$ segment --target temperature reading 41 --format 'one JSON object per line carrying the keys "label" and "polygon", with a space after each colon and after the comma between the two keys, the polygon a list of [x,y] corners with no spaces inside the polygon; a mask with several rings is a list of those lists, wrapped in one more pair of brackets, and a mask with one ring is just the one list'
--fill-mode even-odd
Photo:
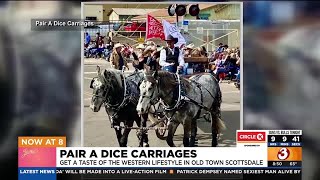
{"label": "temperature reading 41", "polygon": [[300,142],[300,137],[298,136],[294,136],[292,139],[293,142]]}

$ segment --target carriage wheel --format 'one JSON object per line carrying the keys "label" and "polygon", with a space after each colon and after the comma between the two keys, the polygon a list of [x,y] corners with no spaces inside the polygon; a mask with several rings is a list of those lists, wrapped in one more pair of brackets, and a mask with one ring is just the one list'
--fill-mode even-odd
{"label": "carriage wheel", "polygon": [[[166,136],[165,136],[167,129],[157,129],[155,130],[156,134],[157,137],[162,140],[166,140]],[[165,123],[164,122],[160,122],[162,123],[159,123],[158,127],[165,127]]]}

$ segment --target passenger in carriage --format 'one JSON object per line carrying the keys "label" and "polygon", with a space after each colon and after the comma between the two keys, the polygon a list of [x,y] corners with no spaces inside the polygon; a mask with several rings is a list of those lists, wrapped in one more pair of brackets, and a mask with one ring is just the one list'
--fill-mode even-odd
{"label": "passenger in carriage", "polygon": [[[192,53],[192,57],[207,58],[208,56],[208,54],[205,47],[203,46],[196,48]],[[194,72],[205,72],[205,68],[204,64],[200,63],[193,63]]]}
{"label": "passenger in carriage", "polygon": [[158,70],[158,60],[160,56],[160,51],[164,48],[160,46],[155,46],[150,48],[148,46],[144,51],[140,51],[137,56],[137,54],[135,53],[133,53],[134,61],[133,66],[138,69],[141,70],[146,68],[147,67],[148,69],[153,71]]}
{"label": "passenger in carriage", "polygon": [[132,64],[133,64],[133,67],[139,70],[142,70],[144,67],[144,63],[145,65],[146,59],[144,57],[144,52],[146,48],[144,44],[140,44],[135,48],[138,49],[138,52],[132,52],[132,53],[134,60]]}
{"label": "passenger in carriage", "polygon": [[162,46],[157,46],[156,48],[151,54],[148,58],[146,64],[150,69],[150,70],[154,71],[159,69],[159,65],[157,64],[159,64],[160,52],[163,48]]}
{"label": "passenger in carriage", "polygon": [[179,70],[181,74],[181,72],[183,69],[185,62],[184,64],[184,59],[182,51],[178,48],[180,47],[175,47],[175,45],[178,41],[178,38],[174,38],[174,37],[170,35],[166,38],[167,46],[167,47],[160,51],[160,58],[159,63],[162,68],[164,71],[168,71],[174,73],[176,73],[178,69]]}
{"label": "passenger in carriage", "polygon": [[184,57],[191,57],[191,54],[194,47],[194,44],[192,43],[188,45],[184,48]]}

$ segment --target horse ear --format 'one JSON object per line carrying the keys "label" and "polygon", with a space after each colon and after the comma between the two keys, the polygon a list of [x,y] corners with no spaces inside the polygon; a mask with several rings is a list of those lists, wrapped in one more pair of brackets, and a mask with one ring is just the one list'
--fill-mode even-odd
{"label": "horse ear", "polygon": [[102,75],[100,66],[97,66],[97,74],[99,79],[103,81],[104,81],[103,74]]}
{"label": "horse ear", "polygon": [[151,75],[156,79],[158,78],[158,71],[157,70]]}
{"label": "horse ear", "polygon": [[90,84],[90,88],[93,89],[93,84],[95,80],[96,79],[92,79]]}
{"label": "horse ear", "polygon": [[101,74],[101,70],[100,66],[97,66],[96,70],[98,75]]}

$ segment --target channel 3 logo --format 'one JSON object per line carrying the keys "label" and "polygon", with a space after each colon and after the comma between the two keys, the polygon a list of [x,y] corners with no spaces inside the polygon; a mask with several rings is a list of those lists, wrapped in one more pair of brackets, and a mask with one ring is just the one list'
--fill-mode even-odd
{"label": "channel 3 logo", "polygon": [[268,147],[268,161],[301,161],[302,159],[302,147]]}
{"label": "channel 3 logo", "polygon": [[278,151],[277,156],[278,159],[281,160],[285,160],[289,158],[290,154],[290,150],[289,149],[284,147],[285,148],[282,148]]}

